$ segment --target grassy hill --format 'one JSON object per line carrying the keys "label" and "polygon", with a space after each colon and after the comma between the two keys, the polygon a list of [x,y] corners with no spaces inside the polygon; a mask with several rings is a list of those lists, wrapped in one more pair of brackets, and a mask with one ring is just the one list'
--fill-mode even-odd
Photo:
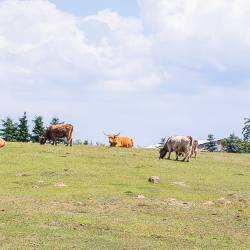
{"label": "grassy hill", "polygon": [[[70,148],[61,145],[57,147],[48,145],[9,143],[7,147],[0,151],[0,249],[7,249],[250,249],[250,155],[243,154],[203,153],[189,163],[177,162],[173,160],[158,160],[158,151],[154,150],[132,149],[134,150],[99,147],[77,146]],[[157,184],[147,183],[147,178],[152,175],[157,175],[162,180]],[[143,195],[143,199],[137,197]]]}

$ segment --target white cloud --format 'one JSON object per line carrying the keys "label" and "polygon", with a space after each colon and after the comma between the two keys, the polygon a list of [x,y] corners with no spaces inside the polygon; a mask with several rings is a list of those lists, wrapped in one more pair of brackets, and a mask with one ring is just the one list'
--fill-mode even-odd
{"label": "white cloud", "polygon": [[197,0],[139,0],[141,15],[137,18],[124,17],[107,9],[99,11],[95,16],[77,17],[61,11],[48,1],[12,1],[0,1],[0,75],[1,99],[6,103],[12,102],[0,115],[17,114],[25,110],[29,112],[41,114],[48,118],[55,113],[76,124],[77,136],[102,139],[99,132],[103,130],[113,130],[134,135],[139,143],[150,143],[169,133],[186,133],[201,137],[213,131],[219,135],[225,135],[235,129],[239,133],[243,117],[248,115],[250,89],[249,85],[250,69],[249,63],[250,41],[249,17],[250,3],[246,0],[213,0],[209,1]]}

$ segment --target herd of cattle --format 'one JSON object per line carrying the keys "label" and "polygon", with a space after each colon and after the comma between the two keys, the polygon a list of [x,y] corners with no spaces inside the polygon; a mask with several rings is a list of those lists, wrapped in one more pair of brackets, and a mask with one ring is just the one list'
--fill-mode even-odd
{"label": "herd of cattle", "polygon": [[[165,142],[164,146],[160,150],[160,154],[159,158],[162,159],[168,154],[168,159],[170,159],[171,153],[174,152],[176,153],[176,161],[179,157],[183,157],[183,161],[189,161],[192,156],[196,158],[198,151],[198,141],[193,139],[191,136],[170,136]],[[66,145],[72,146],[73,141],[72,137],[73,131],[73,125],[69,124],[57,124],[55,125],[51,125],[45,129],[42,135],[39,140],[40,144],[44,144],[48,141],[52,143],[53,145],[57,145],[59,139],[63,139],[66,138]],[[121,147],[130,148],[134,147],[134,142],[132,138],[126,137],[119,134],[107,134],[103,133],[108,137],[110,147]],[[7,143],[0,137],[0,148],[4,147]]]}

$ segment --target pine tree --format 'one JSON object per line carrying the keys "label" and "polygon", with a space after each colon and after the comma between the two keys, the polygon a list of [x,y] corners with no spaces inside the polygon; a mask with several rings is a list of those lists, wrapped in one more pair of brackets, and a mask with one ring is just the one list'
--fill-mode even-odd
{"label": "pine tree", "polygon": [[30,139],[28,124],[27,115],[25,111],[23,115],[19,120],[19,123],[17,127],[17,141],[22,142],[28,142]]}
{"label": "pine tree", "polygon": [[243,137],[245,141],[250,141],[250,118],[244,118],[244,126],[242,131]]}
{"label": "pine tree", "polygon": [[217,147],[214,136],[213,134],[209,134],[208,137],[208,143],[206,144],[206,148],[209,152],[213,152],[217,150]]}
{"label": "pine tree", "polygon": [[55,117],[53,117],[50,124],[53,125],[59,124],[60,122],[59,123],[59,118]]}
{"label": "pine tree", "polygon": [[52,125],[63,124],[64,124],[64,122],[60,122],[59,118],[55,117],[53,117],[50,124]]}
{"label": "pine tree", "polygon": [[224,143],[224,147],[226,151],[226,152],[233,153],[237,153],[244,152],[244,148],[242,146],[242,140],[238,137],[233,134],[230,134],[230,136],[224,140],[223,145]]}
{"label": "pine tree", "polygon": [[40,116],[36,116],[34,120],[33,119],[34,125],[34,127],[32,131],[33,135],[32,133],[32,138],[33,142],[37,142],[39,141],[39,137],[43,134],[44,128],[43,118]]}
{"label": "pine tree", "polygon": [[2,128],[0,134],[6,141],[10,141],[12,142],[17,140],[17,126],[10,117],[7,117],[6,120],[2,120]]}

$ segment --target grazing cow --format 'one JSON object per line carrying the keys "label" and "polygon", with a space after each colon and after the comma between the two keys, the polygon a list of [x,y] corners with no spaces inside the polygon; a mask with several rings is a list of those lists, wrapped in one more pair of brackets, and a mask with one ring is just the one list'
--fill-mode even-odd
{"label": "grazing cow", "polygon": [[5,145],[6,147],[6,141],[4,139],[0,138],[0,148],[4,147]]}
{"label": "grazing cow", "polygon": [[187,161],[189,161],[192,152],[193,138],[190,136],[172,136],[170,137],[169,137],[164,146],[160,151],[160,159],[163,159],[167,153],[168,152],[169,152],[168,159],[170,159],[171,152],[176,152],[176,160],[178,160],[178,157],[183,154],[184,154],[184,158],[183,160],[184,162],[187,158]]}
{"label": "grazing cow", "polygon": [[134,142],[132,138],[127,137],[123,136],[120,136],[120,132],[119,134],[106,134],[104,133],[108,138],[109,139],[110,147],[119,147],[132,148],[134,146]]}
{"label": "grazing cow", "polygon": [[45,144],[47,140],[51,140],[53,141],[53,145],[57,145],[57,140],[61,138],[66,138],[67,140],[66,146],[70,145],[71,147],[72,145],[73,138],[72,140],[73,126],[70,124],[57,124],[55,125],[51,125],[44,131],[43,136],[40,137],[40,144]]}
{"label": "grazing cow", "polygon": [[196,140],[193,141],[192,150],[192,157],[194,154],[195,159],[197,156],[198,151],[199,153],[199,148],[198,150],[199,146],[198,141]]}

